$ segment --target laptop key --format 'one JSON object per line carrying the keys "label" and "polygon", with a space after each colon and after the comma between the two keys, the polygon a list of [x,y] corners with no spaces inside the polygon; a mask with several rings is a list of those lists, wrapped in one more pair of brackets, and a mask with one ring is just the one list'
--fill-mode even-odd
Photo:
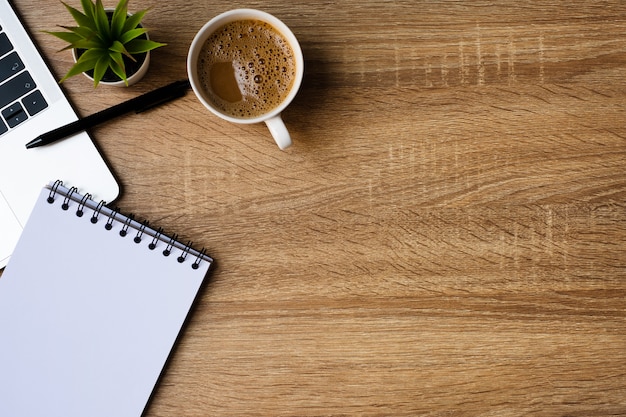
{"label": "laptop key", "polygon": [[15,101],[29,92],[35,89],[36,85],[32,78],[28,72],[23,72],[0,86],[0,108],[4,108],[7,105]]}
{"label": "laptop key", "polygon": [[42,94],[39,90],[35,90],[35,91],[31,93],[22,100],[22,102],[28,113],[28,114],[32,116],[38,113],[48,107],[48,105]]}
{"label": "laptop key", "polygon": [[28,118],[28,116],[19,102],[16,102],[1,112],[3,117],[7,122],[10,128],[13,128],[24,121]]}
{"label": "laptop key", "polygon": [[8,131],[8,129],[3,121],[0,118],[0,136]]}
{"label": "laptop key", "polygon": [[13,52],[8,55],[0,60],[0,82],[2,82],[21,71],[25,68],[23,63],[16,52]]}
{"label": "laptop key", "polygon": [[13,49],[13,47],[6,33],[0,33],[0,56],[4,55]]}

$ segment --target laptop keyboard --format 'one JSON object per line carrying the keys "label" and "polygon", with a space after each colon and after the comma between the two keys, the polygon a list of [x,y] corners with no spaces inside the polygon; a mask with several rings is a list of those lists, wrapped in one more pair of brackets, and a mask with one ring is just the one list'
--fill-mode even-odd
{"label": "laptop keyboard", "polygon": [[48,107],[48,105],[25,66],[14,47],[11,43],[7,35],[0,26],[0,136],[21,123]]}

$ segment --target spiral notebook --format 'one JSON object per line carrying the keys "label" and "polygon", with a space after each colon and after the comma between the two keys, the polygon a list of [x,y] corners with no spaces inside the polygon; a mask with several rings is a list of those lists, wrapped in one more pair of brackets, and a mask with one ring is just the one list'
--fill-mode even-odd
{"label": "spiral notebook", "polygon": [[0,280],[0,416],[108,416],[139,416],[143,413],[177,338],[213,261],[205,252],[193,249],[191,243],[180,243],[177,238],[111,209],[73,188],[69,189],[57,181],[42,190],[13,254]]}

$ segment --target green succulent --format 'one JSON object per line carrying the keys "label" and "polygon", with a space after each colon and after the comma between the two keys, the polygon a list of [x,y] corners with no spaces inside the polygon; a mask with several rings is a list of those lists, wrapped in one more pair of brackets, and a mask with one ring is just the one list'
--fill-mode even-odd
{"label": "green succulent", "polygon": [[70,43],[61,50],[73,49],[84,51],[60,82],[64,81],[68,78],[87,71],[93,71],[94,87],[97,87],[105,74],[109,69],[127,84],[127,75],[124,57],[136,62],[135,55],[147,52],[165,45],[146,39],[147,29],[139,26],[147,10],[140,11],[129,16],[127,10],[128,0],[120,0],[111,15],[107,14],[101,0],[81,0],[83,12],[62,2],[76,22],[78,26],[60,26],[68,31],[46,32]]}

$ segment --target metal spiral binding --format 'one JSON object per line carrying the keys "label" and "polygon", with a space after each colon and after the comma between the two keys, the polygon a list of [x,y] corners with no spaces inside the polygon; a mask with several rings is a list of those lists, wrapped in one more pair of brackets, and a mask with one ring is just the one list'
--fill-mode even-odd
{"label": "metal spiral binding", "polygon": [[[70,187],[67,193],[58,191],[61,186],[65,189],[62,181],[58,180],[53,183],[46,200],[49,204],[53,204],[58,193],[65,196],[61,208],[68,211],[71,200],[79,203],[76,212],[76,217],[83,217],[86,206],[94,210],[89,221],[93,224],[98,223],[100,215],[107,217],[107,221],[104,227],[107,230],[112,230],[114,221],[122,222],[121,217],[123,218],[123,225],[119,233],[123,238],[127,235],[130,228],[136,229],[137,233],[133,239],[134,242],[138,244],[142,242],[143,236],[146,232],[152,237],[152,241],[148,244],[148,248],[153,251],[160,240],[167,244],[162,253],[165,257],[170,256],[174,247],[180,248],[181,244],[178,240],[178,233],[170,237],[164,234],[163,228],[159,227],[158,230],[150,229],[148,221],[143,221],[139,228],[135,222],[133,213],[127,216],[121,215],[119,207],[112,210],[107,209],[103,212],[106,202],[101,200],[94,209],[92,203],[87,203],[92,200],[92,195],[88,193],[82,196],[79,202],[78,198],[71,198],[75,194],[80,194],[77,187]],[[207,255],[207,251],[204,247],[200,252],[193,250],[193,245],[192,241],[188,241],[186,245],[181,249],[181,253],[177,258],[178,263],[184,263],[191,252],[196,253],[194,261],[191,266],[194,269],[198,269],[200,264]],[[151,232],[147,232],[148,228]]]}
{"label": "metal spiral binding", "polygon": [[164,257],[165,256],[169,256],[174,245],[178,238],[178,234],[174,234],[170,239],[169,243],[167,244],[166,248],[163,252]]}
{"label": "metal spiral binding", "polygon": [[113,221],[114,221],[117,214],[119,214],[119,208],[116,207],[111,214],[108,219],[106,225],[105,223],[105,228],[106,230],[110,230],[112,229]]}
{"label": "metal spiral binding", "polygon": [[148,227],[149,222],[148,221],[144,221],[140,227],[137,234],[133,240],[137,244],[141,242],[143,234],[144,234],[146,227]]}
{"label": "metal spiral binding", "polygon": [[51,204],[55,201],[54,198],[55,197],[59,186],[60,186],[64,183],[62,181],[58,180],[56,180],[51,188],[47,201],[50,205]]}
{"label": "metal spiral binding", "polygon": [[207,254],[206,248],[202,248],[202,249],[198,254],[196,258],[196,259],[192,265],[193,270],[194,269],[198,269],[201,261],[203,257]]}
{"label": "metal spiral binding", "polygon": [[103,207],[106,203],[104,200],[101,200],[94,211],[90,220],[92,224],[96,224],[98,222],[100,213]]}
{"label": "metal spiral binding", "polygon": [[163,228],[160,227],[157,231],[156,235],[154,236],[152,241],[148,246],[150,250],[154,250],[156,248],[156,244],[163,233]]}
{"label": "metal spiral binding", "polygon": [[61,207],[63,210],[68,210],[69,208],[69,203],[71,200],[72,195],[78,191],[77,187],[71,187],[69,190],[68,194],[65,196],[63,204],[62,203]]}
{"label": "metal spiral binding", "polygon": [[87,193],[82,198],[79,204],[76,212],[76,216],[81,217],[82,217],[84,213],[83,210],[87,201],[91,199],[91,194]]}
{"label": "metal spiral binding", "polygon": [[122,228],[119,233],[121,237],[125,237],[127,234],[127,232],[134,218],[134,216],[131,212],[126,218],[122,227]]}
{"label": "metal spiral binding", "polygon": [[182,253],[177,259],[177,260],[179,263],[183,263],[185,261],[188,254],[191,249],[192,243],[191,241],[188,241]]}
{"label": "metal spiral binding", "polygon": [[[128,232],[132,225],[135,216],[131,214],[125,217],[122,228],[118,234],[122,237],[127,236]],[[174,234],[167,243],[166,248],[162,251],[163,256],[167,256],[171,255],[173,249],[178,242],[178,234]],[[182,250],[182,252],[176,260],[180,263],[184,263],[191,252],[193,243],[189,240]],[[144,234],[149,225],[149,221],[144,221],[137,230],[137,233],[133,239],[134,243],[141,243]],[[159,228],[153,237],[151,242],[148,246],[149,250],[154,250],[158,241],[168,237],[163,233],[163,228]],[[108,217],[107,223],[104,227],[108,230],[112,230],[112,225],[116,218],[121,213],[117,207]],[[191,267],[194,269],[198,269],[201,261],[206,254],[206,249],[203,248],[198,254]],[[98,215],[103,203],[102,201],[94,212],[94,218]]]}

